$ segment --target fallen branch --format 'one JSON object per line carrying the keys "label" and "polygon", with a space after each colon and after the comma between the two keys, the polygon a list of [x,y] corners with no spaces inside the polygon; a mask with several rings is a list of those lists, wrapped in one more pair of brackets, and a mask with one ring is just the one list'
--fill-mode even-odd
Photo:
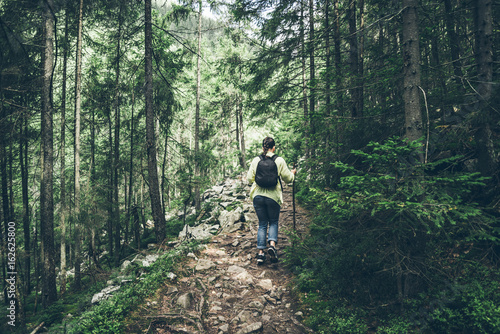
{"label": "fallen branch", "polygon": [[44,324],[44,322],[40,323],[30,334],[35,334],[41,329]]}

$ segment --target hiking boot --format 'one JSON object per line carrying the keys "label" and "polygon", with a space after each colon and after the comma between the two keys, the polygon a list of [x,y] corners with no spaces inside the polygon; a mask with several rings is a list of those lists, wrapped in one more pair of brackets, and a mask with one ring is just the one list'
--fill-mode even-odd
{"label": "hiking boot", "polygon": [[257,264],[260,265],[264,264],[266,259],[266,258],[265,254],[258,254],[257,257]]}
{"label": "hiking boot", "polygon": [[268,250],[268,253],[270,257],[270,261],[273,263],[277,263],[278,261],[277,252],[275,247],[274,246],[270,246]]}

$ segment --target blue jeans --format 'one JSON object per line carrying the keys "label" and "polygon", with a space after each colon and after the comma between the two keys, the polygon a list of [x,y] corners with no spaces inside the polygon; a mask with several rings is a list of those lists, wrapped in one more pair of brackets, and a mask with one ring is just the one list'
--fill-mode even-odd
{"label": "blue jeans", "polygon": [[[266,236],[267,234],[267,242],[274,241],[277,245],[278,237],[278,226],[280,210],[280,206],[277,202],[270,198],[262,196],[255,196],[253,202],[254,207],[259,220],[259,224],[257,236],[257,249],[266,249],[267,245],[266,240]],[[269,232],[268,230],[269,225]]]}

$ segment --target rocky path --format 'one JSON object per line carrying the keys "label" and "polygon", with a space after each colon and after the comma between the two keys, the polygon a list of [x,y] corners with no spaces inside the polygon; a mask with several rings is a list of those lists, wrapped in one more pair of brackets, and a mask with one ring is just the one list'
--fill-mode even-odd
{"label": "rocky path", "polygon": [[[313,332],[301,323],[302,314],[294,306],[294,301],[290,292],[291,284],[291,275],[283,263],[272,264],[268,262],[260,267],[256,263],[256,236],[258,223],[249,199],[241,199],[242,205],[246,210],[236,228],[225,229],[221,227],[222,232],[212,237],[210,242],[200,251],[195,254],[190,253],[181,265],[176,278],[164,286],[153,299],[145,301],[145,306],[139,315],[148,319],[141,331],[148,333],[233,333],[241,334],[248,333],[304,333]],[[291,246],[287,232],[293,228],[293,217],[291,187],[285,187],[284,197],[285,201],[281,211],[278,249],[282,254],[283,248]],[[302,231],[306,226],[307,218],[306,213],[297,206],[296,223],[297,231]],[[247,194],[250,187],[245,187],[243,193]]]}

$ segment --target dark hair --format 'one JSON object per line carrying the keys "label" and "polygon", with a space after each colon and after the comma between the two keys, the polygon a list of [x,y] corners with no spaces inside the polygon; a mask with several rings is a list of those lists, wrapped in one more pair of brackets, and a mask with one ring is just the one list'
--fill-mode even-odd
{"label": "dark hair", "polygon": [[271,149],[275,146],[275,142],[273,138],[269,137],[265,137],[267,138],[264,138],[262,145],[264,153],[265,153],[270,149]]}

